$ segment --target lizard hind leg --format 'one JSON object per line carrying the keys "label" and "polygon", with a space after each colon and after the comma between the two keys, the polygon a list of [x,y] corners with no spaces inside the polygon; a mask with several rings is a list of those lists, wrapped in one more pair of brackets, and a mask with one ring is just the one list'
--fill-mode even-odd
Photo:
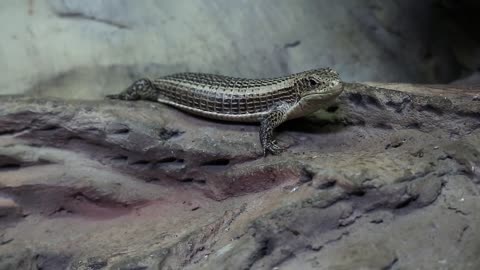
{"label": "lizard hind leg", "polygon": [[125,90],[118,94],[111,95],[107,95],[106,98],[112,99],[129,100],[149,100],[156,101],[157,97],[157,93],[154,86],[152,82],[148,79],[143,78],[136,81]]}

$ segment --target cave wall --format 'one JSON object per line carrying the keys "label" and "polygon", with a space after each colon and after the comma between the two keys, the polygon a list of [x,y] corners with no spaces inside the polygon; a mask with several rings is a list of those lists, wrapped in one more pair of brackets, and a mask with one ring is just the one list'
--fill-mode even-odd
{"label": "cave wall", "polygon": [[[452,35],[445,35],[447,26],[457,27],[456,21],[446,22],[444,18],[458,10],[458,2],[451,4],[433,0],[423,1],[356,1],[352,0],[326,1],[305,0],[299,1],[223,1],[217,0],[183,1],[69,0],[39,0],[17,1],[12,0],[0,2],[0,22],[3,29],[0,51],[0,94],[13,94],[24,93],[72,98],[95,99],[112,92],[117,92],[133,80],[145,76],[154,77],[181,71],[209,72],[235,76],[254,77],[279,76],[323,66],[331,66],[340,71],[344,80],[350,81],[441,82],[448,82],[469,73],[478,61],[470,59],[471,51],[464,48],[452,49]],[[467,65],[467,72],[461,73],[462,67]]]}

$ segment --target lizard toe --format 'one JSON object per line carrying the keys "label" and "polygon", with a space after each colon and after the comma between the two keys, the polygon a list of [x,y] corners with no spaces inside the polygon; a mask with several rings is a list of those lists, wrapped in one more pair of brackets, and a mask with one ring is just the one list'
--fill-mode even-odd
{"label": "lizard toe", "polygon": [[279,154],[285,150],[285,148],[281,147],[280,147],[275,141],[271,143],[267,146],[267,150],[274,155],[275,155]]}

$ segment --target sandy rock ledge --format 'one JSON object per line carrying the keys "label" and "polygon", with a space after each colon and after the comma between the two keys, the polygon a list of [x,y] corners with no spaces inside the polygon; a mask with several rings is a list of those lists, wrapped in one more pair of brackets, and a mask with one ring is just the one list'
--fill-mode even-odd
{"label": "sandy rock ledge", "polygon": [[144,102],[102,101],[71,101],[10,96],[0,97],[0,269],[328,269],[480,269],[480,199],[479,195],[480,129],[480,90],[464,87],[375,84],[348,84],[345,93],[324,112],[284,124],[278,131],[278,140],[291,147],[281,155],[263,158],[258,139],[258,126],[215,122],[191,116],[160,104]]}

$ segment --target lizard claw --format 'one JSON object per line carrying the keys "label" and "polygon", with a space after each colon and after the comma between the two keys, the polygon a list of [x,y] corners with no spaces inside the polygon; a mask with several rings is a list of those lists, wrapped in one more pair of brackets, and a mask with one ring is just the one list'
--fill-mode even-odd
{"label": "lizard claw", "polygon": [[285,148],[278,145],[276,141],[273,141],[271,142],[265,146],[264,151],[264,156],[266,156],[267,151],[275,155],[279,154],[285,150]]}

